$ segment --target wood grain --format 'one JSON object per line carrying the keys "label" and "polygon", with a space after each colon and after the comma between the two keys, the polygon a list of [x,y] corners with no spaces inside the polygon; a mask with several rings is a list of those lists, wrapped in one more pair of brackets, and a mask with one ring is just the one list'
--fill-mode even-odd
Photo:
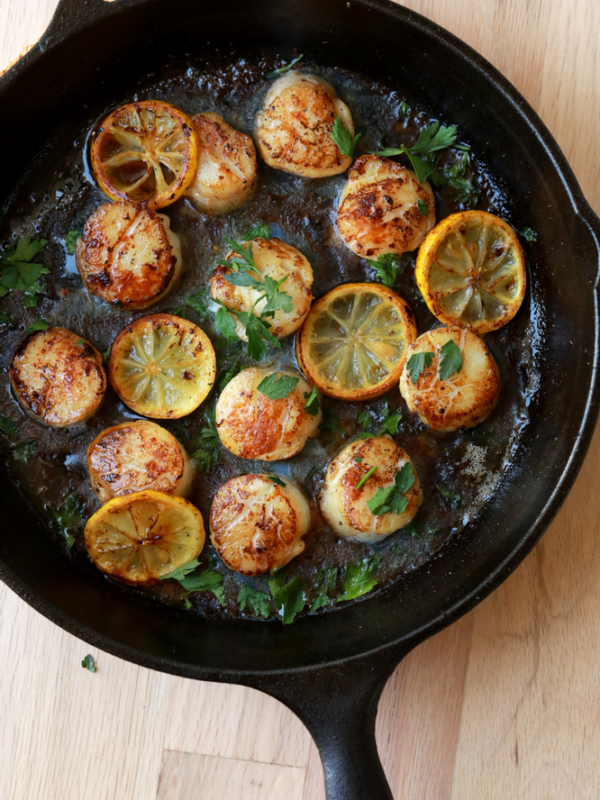
{"label": "wood grain", "polygon": [[[600,548],[600,498],[597,488],[600,471],[600,437],[597,432],[578,482],[548,533],[526,562],[489,598],[466,617],[413,652],[397,670],[382,696],[377,727],[378,744],[395,796],[421,800],[495,800],[500,797],[533,800],[596,800],[600,795]],[[0,735],[0,798],[10,800],[153,800],[187,800],[193,798],[324,800],[322,771],[313,742],[301,723],[278,702],[248,689],[195,682],[144,670],[101,652],[91,651],[99,666],[95,675],[78,666],[90,648],[44,619],[0,585],[0,707],[3,723]],[[600,106],[600,19],[596,0],[413,0],[404,4],[455,32],[497,66],[536,108],[561,145],[593,207],[600,210],[600,160],[596,154]],[[43,33],[57,0],[0,0],[0,70]]]}

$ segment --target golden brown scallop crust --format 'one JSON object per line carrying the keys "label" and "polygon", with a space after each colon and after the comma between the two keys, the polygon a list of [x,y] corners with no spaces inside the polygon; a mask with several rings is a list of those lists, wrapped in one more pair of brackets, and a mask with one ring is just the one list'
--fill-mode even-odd
{"label": "golden brown scallop crust", "polygon": [[92,441],[87,450],[87,463],[92,487],[102,504],[115,497],[149,489],[182,496],[189,490],[193,473],[189,457],[181,445],[170,432],[155,423],[145,420],[138,420],[113,426],[103,431]]}
{"label": "golden brown scallop crust", "polygon": [[117,308],[143,309],[156,302],[167,293],[175,275],[178,259],[173,247],[174,234],[169,234],[169,219],[144,206],[129,202],[116,202],[101,205],[85,223],[83,238],[77,241],[75,254],[77,268],[89,292]]}
{"label": "golden brown scallop crust", "polygon": [[46,330],[32,333],[18,347],[10,367],[10,380],[16,396],[24,409],[42,422],[55,427],[63,427],[83,421],[95,413],[103,398],[106,387],[106,377],[102,364],[102,356],[93,346],[71,331],[58,327],[51,327]]}
{"label": "golden brown scallop crust", "polygon": [[[400,379],[400,391],[411,412],[417,413],[423,423],[435,430],[450,431],[473,427],[483,421],[494,408],[499,398],[501,383],[499,371],[494,358],[482,339],[465,329],[457,327],[442,327],[426,332],[409,346],[407,364],[411,356],[423,352],[434,353],[431,365],[423,369],[415,385],[411,381],[406,364]],[[462,352],[463,364],[460,371],[443,380],[439,379],[440,349],[452,339]]]}
{"label": "golden brown scallop crust", "polygon": [[199,145],[199,160],[195,178],[185,193],[199,210],[208,213],[223,214],[242,205],[250,198],[256,187],[256,150],[251,138],[231,127],[217,113],[204,113],[192,117]]}
{"label": "golden brown scallop crust", "polygon": [[269,166],[288,172],[310,178],[325,177],[345,172],[352,163],[352,158],[342,154],[331,137],[335,119],[339,116],[350,133],[354,137],[354,126],[350,109],[337,97],[334,88],[318,77],[290,72],[275,81],[264,101],[264,106],[257,115],[256,126],[257,144],[262,157]]}
{"label": "golden brown scallop crust", "polygon": [[[379,489],[392,485],[396,474],[406,463],[412,463],[406,452],[389,435],[354,441],[349,445],[330,463],[320,498],[320,509],[333,530],[341,535],[364,541],[380,540],[407,524],[415,515],[422,502],[423,496],[416,470],[414,483],[405,496],[409,504],[402,514],[388,513],[377,516],[373,515],[367,504]],[[361,487],[356,487],[373,467],[377,468]]]}
{"label": "golden brown scallop crust", "polygon": [[244,370],[232,379],[223,391],[216,405],[216,426],[223,445],[240,458],[273,461],[292,457],[301,451],[309,438],[315,435],[322,416],[321,409],[315,416],[305,413],[305,394],[310,394],[312,387],[298,374],[288,371],[282,374],[290,375],[299,379],[297,386],[286,398],[271,400],[259,391],[257,387],[268,373],[257,368],[250,368]]}
{"label": "golden brown scallop crust", "polygon": [[273,484],[267,475],[252,474],[235,477],[222,486],[214,497],[210,517],[211,542],[224,562],[230,569],[247,576],[257,576],[283,566],[304,550],[305,545],[302,539],[310,526],[310,514],[307,501],[294,485],[286,481],[286,487]]}
{"label": "golden brown scallop crust", "polygon": [[[416,249],[435,223],[435,199],[429,183],[419,184],[414,174],[399,163],[374,155],[364,155],[357,159],[349,172],[348,181],[340,196],[337,217],[337,225],[340,236],[346,245],[359,256],[375,259],[384,254],[399,254]],[[427,205],[427,216],[423,215],[418,205],[419,199]]]}
{"label": "golden brown scallop crust", "polygon": [[[274,237],[269,240],[259,237],[245,244],[246,249],[252,246],[252,254],[258,271],[263,277],[267,275],[277,281],[288,277],[280,289],[292,297],[293,307],[292,312],[276,311],[274,317],[268,320],[271,325],[270,331],[276,338],[284,338],[299,328],[309,312],[313,298],[311,289],[314,279],[312,267],[304,255],[294,247]],[[232,271],[220,265],[213,273],[210,286],[211,296],[221,302],[228,308],[238,311],[250,312],[256,300],[262,292],[252,288],[235,286],[227,282],[226,275]],[[242,340],[247,341],[244,327],[235,317],[236,333]],[[255,313],[259,315],[266,304],[266,300],[261,300],[254,308]],[[231,250],[226,257],[229,261],[236,256]],[[252,271],[252,276],[258,279],[257,272]]]}

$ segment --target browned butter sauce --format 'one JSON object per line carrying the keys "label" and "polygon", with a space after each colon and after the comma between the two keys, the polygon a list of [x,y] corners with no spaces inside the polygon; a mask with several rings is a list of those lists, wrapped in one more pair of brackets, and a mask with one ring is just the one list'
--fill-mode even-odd
{"label": "browned butter sauce", "polygon": [[[521,309],[511,324],[484,337],[500,368],[502,383],[501,399],[489,420],[471,431],[448,434],[432,433],[408,412],[397,387],[382,398],[367,404],[349,404],[323,398],[323,405],[339,422],[344,435],[323,431],[294,458],[272,464],[242,460],[223,450],[220,462],[208,477],[197,476],[189,499],[201,510],[207,527],[212,497],[220,485],[237,474],[270,471],[295,479],[311,499],[314,521],[303,553],[283,569],[284,580],[296,574],[312,587],[315,575],[324,566],[341,566],[376,553],[380,555],[377,590],[428,562],[448,540],[472,525],[519,449],[521,435],[528,421],[528,408],[539,383],[536,356],[543,314],[530,290]],[[44,427],[25,415],[12,398],[6,370],[26,327],[40,316],[52,324],[64,326],[86,338],[102,353],[125,325],[146,313],[181,311],[183,298],[205,288],[226,236],[236,239],[261,219],[269,223],[273,234],[302,250],[312,264],[315,276],[313,293],[318,298],[340,283],[374,280],[372,269],[343,245],[334,226],[335,201],[346,176],[317,180],[300,179],[259,165],[258,189],[243,208],[220,217],[197,212],[185,198],[164,210],[182,241],[183,271],[178,287],[149,311],[131,313],[109,307],[87,293],[64,246],[64,236],[71,228],[81,230],[89,214],[106,200],[89,175],[85,151],[95,117],[81,123],[74,142],[46,166],[36,185],[23,192],[13,210],[11,226],[1,231],[5,246],[22,234],[49,239],[43,258],[50,271],[37,309],[24,309],[18,292],[3,304],[16,320],[3,331],[0,413],[17,422],[19,435],[6,441],[6,460],[14,480],[47,522],[69,493],[76,492],[85,506],[84,519],[100,506],[91,488],[85,458],[87,446],[104,428],[135,417],[109,388],[99,413],[85,424],[65,430]],[[405,414],[396,438],[417,466],[425,498],[418,515],[418,536],[398,532],[374,547],[341,539],[322,521],[315,502],[327,464],[360,430],[356,417],[365,407],[372,413],[372,431],[378,427],[385,404]],[[270,84],[263,73],[285,62],[280,55],[223,55],[209,63],[173,64],[115,99],[113,106],[135,99],[157,98],[171,102],[189,114],[215,110],[237,129],[252,134],[254,116]],[[356,155],[389,146],[415,143],[420,129],[437,116],[397,86],[388,86],[340,69],[322,68],[307,57],[298,66],[299,70],[323,75],[351,108],[357,131],[363,133]],[[192,607],[200,614],[241,616],[236,600],[243,578],[220,563],[207,539],[202,560],[213,554],[216,567],[223,575],[226,599],[223,609],[209,592],[191,595]],[[510,202],[473,149],[473,180],[480,194],[477,207],[496,213],[517,228],[528,222],[511,218]],[[395,290],[409,302],[416,316],[419,334],[439,324],[425,306],[414,280],[415,254],[405,254]],[[249,366],[243,345],[226,345],[216,336],[210,318],[203,322],[189,306],[184,313],[201,326],[213,340],[221,376],[234,361]],[[199,410],[177,423],[161,423],[184,440],[193,440],[203,426],[204,411],[213,408],[218,394],[216,386]],[[145,590],[123,587],[124,592],[143,591],[157,600],[180,603],[183,589],[171,580]],[[295,366],[291,336],[279,351],[271,350],[264,367]],[[449,187],[436,192],[437,221],[460,208]],[[76,528],[71,556],[85,569],[95,570],[84,549],[83,523]],[[12,445],[35,441],[35,452],[28,461],[16,459]],[[48,525],[48,533],[67,554],[63,535]],[[461,500],[441,496],[437,486],[449,487]],[[400,113],[403,100],[413,109],[407,122]],[[250,582],[257,589],[268,591],[266,577]],[[469,144],[469,132],[459,129],[459,141]],[[100,116],[109,109],[93,109]]]}

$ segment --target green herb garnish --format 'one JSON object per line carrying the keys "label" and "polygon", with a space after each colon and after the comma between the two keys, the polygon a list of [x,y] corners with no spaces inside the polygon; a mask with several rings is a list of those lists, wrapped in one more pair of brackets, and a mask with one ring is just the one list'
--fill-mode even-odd
{"label": "green herb garnish", "polygon": [[462,499],[461,495],[456,492],[445,484],[437,484],[436,488],[441,497],[448,502],[451,507],[457,508],[462,505]]}
{"label": "green herb garnish", "polygon": [[14,436],[18,433],[18,428],[15,422],[4,416],[0,415],[0,430],[7,436]]}
{"label": "green herb garnish", "polygon": [[13,321],[13,317],[7,312],[3,310],[0,310],[0,324],[8,324],[12,322]]}
{"label": "green herb garnish", "polygon": [[463,362],[463,357],[461,351],[454,341],[450,338],[440,349],[440,359],[439,374],[440,380],[445,380],[455,373],[460,373]]}
{"label": "green herb garnish", "polygon": [[237,359],[219,376],[218,382],[218,386],[219,392],[222,392],[228,384],[240,371],[239,367],[239,363]]}
{"label": "green herb garnish", "polygon": [[223,576],[209,567],[203,571],[195,574],[192,573],[199,567],[199,561],[196,559],[179,568],[160,578],[160,580],[177,580],[187,593],[206,591],[212,593],[217,599],[222,607],[225,601],[223,582]]}
{"label": "green herb garnish", "polygon": [[537,241],[538,236],[537,232],[530,227],[525,226],[518,230],[518,234],[528,242],[532,243]]}
{"label": "green herb garnish", "polygon": [[400,105],[398,111],[398,115],[400,120],[406,121],[410,116],[412,112],[411,106],[404,100]]}
{"label": "green herb garnish", "polygon": [[277,476],[275,475],[269,475],[268,478],[269,481],[277,486],[286,487],[286,483]]}
{"label": "green herb garnish", "polygon": [[66,497],[59,509],[50,509],[56,523],[65,537],[68,551],[70,551],[75,541],[70,529],[78,525],[82,522],[85,511],[85,506],[81,498],[75,493],[71,493]]}
{"label": "green herb garnish", "polygon": [[238,593],[237,602],[243,612],[249,607],[254,615],[267,618],[273,615],[270,606],[271,598],[269,594],[258,591],[249,586],[244,584]]}
{"label": "green herb garnish", "polygon": [[270,373],[263,378],[257,388],[263,395],[272,400],[277,400],[287,398],[291,392],[295,389],[299,382],[299,378],[287,375],[276,373]]}
{"label": "green herb garnish", "polygon": [[39,317],[33,324],[26,328],[25,333],[30,334],[37,331],[44,331],[51,327],[50,324],[43,319]]}
{"label": "green herb garnish", "polygon": [[209,312],[210,293],[208,289],[202,289],[196,293],[185,298],[182,301],[183,305],[192,308],[202,319],[206,318]]}
{"label": "green herb garnish", "polygon": [[81,663],[81,666],[86,669],[93,673],[97,672],[96,671],[96,665],[94,660],[91,654],[87,654]]}
{"label": "green herb garnish", "polygon": [[337,585],[338,567],[325,567],[319,571],[315,579],[315,585],[319,593],[311,604],[310,611],[313,612],[330,604],[330,595]]}
{"label": "green herb garnish", "polygon": [[33,259],[47,246],[47,240],[41,239],[40,240],[24,237],[18,240],[15,250],[4,251],[0,256],[0,267],[2,271],[0,275],[0,298],[7,295],[14,289],[22,291],[25,295],[23,304],[30,308],[38,303],[34,295],[43,292],[43,287],[37,282],[41,275],[50,273],[49,269],[38,263],[32,263]]}
{"label": "green herb garnish", "polygon": [[200,432],[199,437],[193,441],[192,446],[196,448],[192,454],[192,460],[200,473],[206,475],[219,463],[221,456],[221,443],[215,423],[215,415],[214,411],[207,411],[205,414],[205,425]]}
{"label": "green herb garnish", "polygon": [[375,153],[380,156],[389,157],[403,154],[408,156],[419,183],[422,183],[430,178],[435,186],[444,186],[447,180],[442,173],[436,169],[438,158],[435,154],[442,150],[455,145],[457,134],[456,126],[441,126],[439,122],[432,122],[421,130],[417,143],[410,148],[402,145],[398,148],[386,148]]}
{"label": "green herb garnish", "polygon": [[323,408],[323,414],[322,419],[318,427],[321,431],[334,437],[337,438],[345,437],[345,432],[336,413],[328,408]]}
{"label": "green herb garnish", "polygon": [[27,462],[34,454],[37,448],[37,443],[33,441],[21,443],[11,448],[11,452],[14,458],[19,461],[23,461]]}
{"label": "green herb garnish", "polygon": [[267,79],[273,79],[278,77],[288,71],[304,57],[304,54],[302,54],[292,60],[288,65],[281,67],[269,72],[265,73],[264,76]]}
{"label": "green herb garnish", "polygon": [[357,463],[362,463],[362,457],[354,457],[353,461],[354,460]]}
{"label": "green herb garnish", "polygon": [[408,501],[405,495],[413,485],[415,481],[415,474],[411,465],[408,461],[396,474],[394,480],[394,484],[390,486],[378,489],[371,499],[367,503],[370,510],[376,517],[390,512],[397,514],[402,514],[408,506]]}
{"label": "green herb garnish", "polygon": [[294,575],[284,586],[283,581],[283,577],[280,573],[276,573],[268,582],[272,595],[278,611],[282,617],[283,624],[289,624],[293,622],[297,614],[303,609],[306,604],[306,584]]}
{"label": "green herb garnish", "polygon": [[304,393],[305,402],[305,406],[304,406],[306,413],[313,416],[317,415],[320,409],[320,404],[317,389],[315,385],[310,393]]}
{"label": "green herb garnish", "polygon": [[268,224],[262,220],[245,233],[242,237],[242,241],[248,242],[260,238],[267,240],[271,239],[272,235]]}
{"label": "green herb garnish", "polygon": [[360,133],[352,137],[342,121],[341,117],[337,116],[334,122],[333,128],[330,133],[331,137],[341,153],[347,156],[353,157],[357,144],[361,137]]}
{"label": "green herb garnish", "polygon": [[408,359],[407,368],[409,376],[413,384],[416,385],[420,376],[425,369],[431,366],[434,356],[434,352],[420,352],[414,354]]}
{"label": "green herb garnish", "polygon": [[75,229],[69,230],[64,239],[64,242],[67,250],[70,255],[74,255],[76,243],[78,239],[82,238],[81,232]]}
{"label": "green herb garnish", "polygon": [[336,602],[343,602],[352,600],[371,591],[378,582],[374,576],[380,560],[380,556],[371,556],[357,563],[347,564],[344,579],[339,596],[337,597]]}
{"label": "green herb garnish", "polygon": [[420,198],[418,198],[417,203],[418,208],[421,213],[424,217],[427,217],[428,211],[428,207],[426,203]]}
{"label": "green herb garnish", "polygon": [[366,482],[375,472],[377,470],[377,466],[373,466],[361,479],[357,484],[356,486],[356,490],[359,490]]}
{"label": "green herb garnish", "polygon": [[375,271],[377,279],[386,286],[393,287],[398,275],[401,265],[400,256],[390,253],[379,256],[376,260],[370,259],[365,259],[371,268]]}

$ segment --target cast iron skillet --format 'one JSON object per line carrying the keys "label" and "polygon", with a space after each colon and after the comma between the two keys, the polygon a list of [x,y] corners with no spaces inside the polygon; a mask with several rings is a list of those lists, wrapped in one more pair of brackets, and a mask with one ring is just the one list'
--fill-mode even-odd
{"label": "cast iron skillet", "polygon": [[229,0],[217,4],[203,0],[62,0],[47,32],[34,49],[0,81],[0,150],[12,153],[0,189],[0,213],[8,215],[12,199],[35,172],[39,158],[50,157],[63,138],[82,128],[77,118],[85,104],[101,107],[116,84],[129,91],[136,79],[172,56],[210,46],[229,47],[245,43],[307,53],[317,61],[351,68],[409,92],[467,132],[479,155],[504,182],[518,219],[526,219],[539,235],[530,287],[546,308],[542,379],[520,454],[478,524],[445,547],[426,567],[371,599],[333,614],[299,621],[292,625],[208,621],[168,607],[158,608],[134,597],[127,599],[100,575],[82,574],[49,537],[24,500],[7,481],[0,482],[4,534],[0,540],[0,576],[23,599],[60,626],[97,647],[144,666],[192,678],[245,684],[262,690],[286,703],[306,723],[322,753],[328,800],[360,800],[392,797],[377,755],[373,730],[378,700],[387,678],[409,650],[471,609],[505,579],[533,547],[560,507],[582,463],[597,418],[599,397],[597,378],[599,321],[597,304],[600,222],[586,202],[561,151],[533,110],[496,70],[464,44],[426,19],[384,0]]}

